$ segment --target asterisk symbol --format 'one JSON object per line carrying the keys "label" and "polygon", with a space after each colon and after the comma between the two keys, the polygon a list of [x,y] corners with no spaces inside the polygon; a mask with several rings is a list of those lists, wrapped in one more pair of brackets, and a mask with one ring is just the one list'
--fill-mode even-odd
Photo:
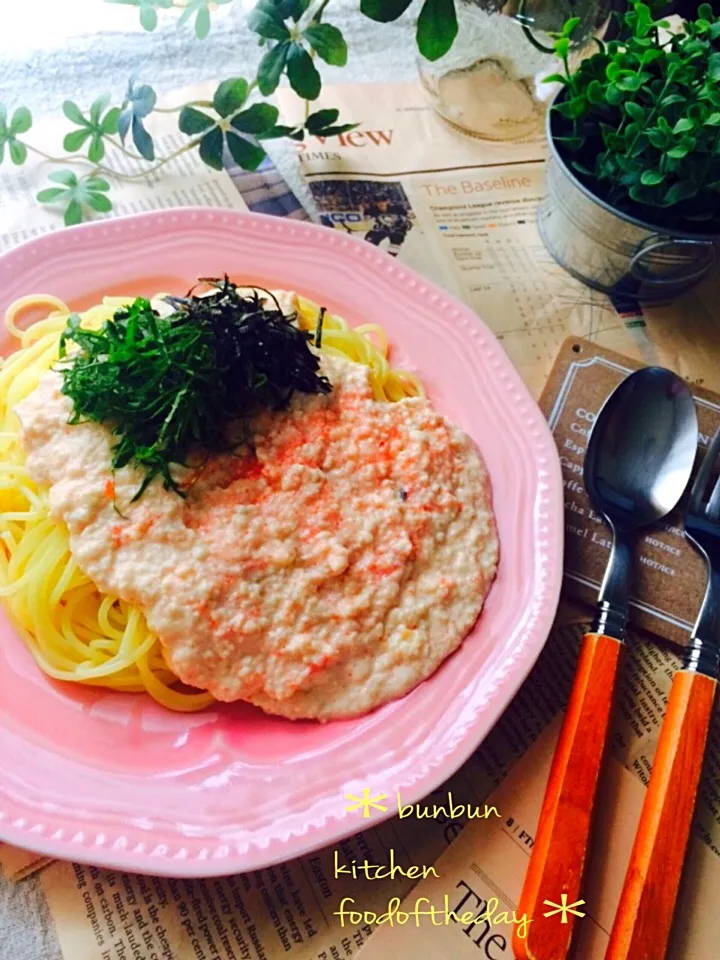
{"label": "asterisk symbol", "polygon": [[576,909],[576,908],[584,904],[585,900],[579,900],[569,905],[567,902],[568,898],[567,893],[561,893],[561,905],[546,899],[543,904],[555,908],[542,915],[547,918],[553,916],[559,913],[562,915],[561,920],[563,924],[568,924],[568,914],[572,914],[578,917],[582,917],[586,914]]}
{"label": "asterisk symbol", "polygon": [[365,787],[363,791],[363,797],[361,798],[355,795],[345,795],[346,799],[354,801],[354,804],[345,808],[347,812],[353,812],[361,808],[363,809],[363,818],[369,818],[371,807],[382,812],[387,812],[387,807],[377,802],[387,798],[387,794],[379,794],[375,797],[371,797],[369,788]]}

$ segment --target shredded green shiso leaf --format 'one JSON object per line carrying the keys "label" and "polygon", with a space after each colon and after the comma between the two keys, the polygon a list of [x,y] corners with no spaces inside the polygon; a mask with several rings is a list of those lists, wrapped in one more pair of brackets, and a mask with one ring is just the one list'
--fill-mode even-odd
{"label": "shredded green shiso leaf", "polygon": [[[213,288],[209,294],[166,298],[174,313],[161,318],[147,299],[139,298],[96,330],[83,329],[76,313],[70,317],[59,346],[62,392],[74,402],[70,423],[93,421],[109,425],[117,441],[113,447],[112,468],[133,464],[143,470],[146,476],[132,500],[137,500],[155,477],[160,476],[166,489],[185,495],[171,474],[171,464],[186,465],[190,453],[198,449],[206,454],[231,450],[227,425],[264,409],[284,409],[295,393],[329,393],[332,385],[319,372],[319,359],[307,346],[313,335],[297,328],[270,294],[271,306],[264,305],[258,291],[243,295],[227,277],[222,280],[202,280]],[[68,353],[70,342],[77,348]]]}

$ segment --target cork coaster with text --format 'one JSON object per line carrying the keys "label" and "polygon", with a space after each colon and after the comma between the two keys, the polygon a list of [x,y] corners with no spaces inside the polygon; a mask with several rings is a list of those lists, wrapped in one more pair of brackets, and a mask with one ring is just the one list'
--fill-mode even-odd
{"label": "cork coaster with text", "polygon": [[[642,364],[580,338],[570,338],[563,343],[540,400],[540,405],[553,431],[561,461],[565,492],[565,572],[564,591],[567,596],[591,604],[595,604],[611,546],[611,532],[591,506],[583,484],[583,466],[586,444],[595,415],[614,388],[630,373]],[[686,540],[683,531],[684,498],[679,507],[664,521],[639,537],[635,552],[634,579],[630,605],[630,622],[662,638],[685,645],[705,593],[706,573],[704,561]],[[720,396],[691,384],[698,414],[701,454],[720,424]]]}

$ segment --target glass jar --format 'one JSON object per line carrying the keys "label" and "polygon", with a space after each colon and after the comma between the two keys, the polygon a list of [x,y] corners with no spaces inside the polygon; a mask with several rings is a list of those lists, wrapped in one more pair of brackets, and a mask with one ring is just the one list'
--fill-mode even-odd
{"label": "glass jar", "polygon": [[552,40],[548,34],[559,32],[569,17],[580,17],[581,21],[573,34],[572,57],[576,62],[596,49],[592,38],[604,36],[614,0],[455,0],[459,28],[457,37],[450,51],[438,61],[419,60],[420,77],[438,113],[455,126],[477,137],[493,140],[515,140],[530,139],[542,134],[545,113],[552,89],[542,83],[542,77],[558,71],[560,66],[552,51]]}

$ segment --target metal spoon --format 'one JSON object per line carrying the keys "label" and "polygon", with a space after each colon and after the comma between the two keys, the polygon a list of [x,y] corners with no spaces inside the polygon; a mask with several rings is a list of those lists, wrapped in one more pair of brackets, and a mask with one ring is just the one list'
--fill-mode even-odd
{"label": "metal spoon", "polygon": [[675,507],[688,483],[697,450],[698,432],[694,402],[685,382],[668,370],[648,366],[627,377],[608,398],[597,417],[589,441],[584,464],[584,481],[595,511],[602,516],[613,534],[613,544],[598,600],[597,613],[591,632],[583,637],[577,671],[555,753],[518,911],[533,918],[527,938],[514,937],[513,946],[517,960],[564,960],[570,949],[576,915],[565,913],[561,924],[544,902],[573,905],[580,899],[593,810],[609,725],[614,690],[628,612],[632,553],[638,529],[659,521]]}

